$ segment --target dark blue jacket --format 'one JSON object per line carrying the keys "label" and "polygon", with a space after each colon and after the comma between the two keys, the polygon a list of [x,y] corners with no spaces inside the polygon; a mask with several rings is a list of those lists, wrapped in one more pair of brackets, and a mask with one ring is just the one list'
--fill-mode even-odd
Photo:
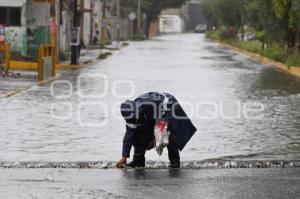
{"label": "dark blue jacket", "polygon": [[135,134],[140,133],[140,129],[144,129],[142,133],[154,134],[154,127],[156,123],[157,119],[162,119],[168,121],[168,127],[169,131],[175,135],[175,141],[177,145],[179,150],[183,150],[186,145],[195,133],[197,129],[194,126],[178,102],[175,97],[169,94],[162,94],[154,92],[144,94],[139,97],[134,101],[137,105],[138,112],[143,116],[143,120],[138,120],[139,122],[133,126],[130,124],[126,126],[126,132],[123,141],[123,149],[122,153],[123,157],[130,157],[130,151],[135,141]]}

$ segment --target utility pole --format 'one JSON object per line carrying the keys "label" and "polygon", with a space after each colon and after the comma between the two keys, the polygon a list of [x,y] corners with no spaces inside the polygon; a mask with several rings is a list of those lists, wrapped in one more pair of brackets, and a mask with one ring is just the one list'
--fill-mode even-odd
{"label": "utility pole", "polygon": [[137,32],[140,33],[141,33],[141,0],[138,0],[138,5],[137,16],[138,14],[137,19]]}
{"label": "utility pole", "polygon": [[101,45],[100,43],[101,48],[104,48],[105,47],[106,33],[106,25],[107,27],[106,21],[107,23],[106,16],[106,0],[103,0],[102,15],[102,20],[101,35]]}
{"label": "utility pole", "polygon": [[117,2],[117,34],[118,48],[120,47],[120,39],[121,41],[120,37],[120,33],[121,29],[120,31],[121,26],[120,28],[121,23],[120,12],[120,0],[117,0],[116,4]]}
{"label": "utility pole", "polygon": [[244,0],[241,0],[241,27],[242,25],[241,29],[242,27],[241,32],[242,30],[241,35],[242,39],[244,42],[245,32],[244,27],[245,19],[244,4]]}
{"label": "utility pole", "polygon": [[79,19],[78,8],[78,4],[77,0],[73,0],[73,20],[71,32],[71,64],[77,65],[78,63],[79,65],[80,49],[80,44],[79,27]]}

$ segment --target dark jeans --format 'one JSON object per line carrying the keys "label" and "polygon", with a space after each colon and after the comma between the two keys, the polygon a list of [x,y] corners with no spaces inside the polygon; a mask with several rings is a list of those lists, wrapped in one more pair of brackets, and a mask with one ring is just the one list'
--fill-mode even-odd
{"label": "dark jeans", "polygon": [[[134,150],[134,155],[138,156],[141,155],[145,155],[146,151],[146,150],[150,150],[154,148],[154,140],[155,138],[153,134],[153,130],[152,132],[143,131],[139,131],[136,135],[135,139]],[[174,135],[171,133],[169,141],[169,145],[167,147],[169,160],[177,159],[180,160],[180,156],[178,147],[176,143]]]}

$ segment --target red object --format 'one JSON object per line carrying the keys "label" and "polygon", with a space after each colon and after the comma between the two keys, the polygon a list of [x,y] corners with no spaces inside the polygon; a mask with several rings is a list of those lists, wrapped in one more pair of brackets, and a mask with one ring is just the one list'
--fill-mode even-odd
{"label": "red object", "polygon": [[5,33],[5,26],[1,24],[0,25],[0,49],[1,53],[3,51],[5,51],[5,44],[6,40]]}
{"label": "red object", "polygon": [[3,41],[5,42],[5,26],[1,24],[0,25],[0,42],[4,42]]}
{"label": "red object", "polygon": [[5,42],[5,36],[4,35],[0,35],[0,43]]}
{"label": "red object", "polygon": [[56,33],[57,32],[57,28],[56,23],[54,19],[52,19],[50,23],[50,27],[51,33]]}
{"label": "red object", "polygon": [[166,122],[163,120],[159,120],[156,125],[157,125],[157,129],[158,127],[163,133],[164,128],[167,126],[167,122]]}

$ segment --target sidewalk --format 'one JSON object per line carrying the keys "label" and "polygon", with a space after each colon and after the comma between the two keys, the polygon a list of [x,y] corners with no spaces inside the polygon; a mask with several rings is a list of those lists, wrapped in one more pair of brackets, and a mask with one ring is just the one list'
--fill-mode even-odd
{"label": "sidewalk", "polygon": [[[37,72],[33,70],[12,70],[10,71],[17,75],[17,77],[4,77],[0,76],[0,98],[10,97],[11,96],[28,89],[35,85],[37,85]],[[59,74],[59,70],[74,70],[89,66],[97,63],[103,60],[112,55],[113,51],[112,50],[102,49],[83,49],[81,52],[80,62],[79,65],[71,65],[70,66],[69,61],[63,62],[57,65],[57,77]]]}
{"label": "sidewalk", "polygon": [[27,89],[37,84],[36,77],[37,76],[36,72],[30,71],[11,71],[15,74],[18,74],[18,77],[5,77],[0,76],[0,98],[8,97],[22,91]]}

